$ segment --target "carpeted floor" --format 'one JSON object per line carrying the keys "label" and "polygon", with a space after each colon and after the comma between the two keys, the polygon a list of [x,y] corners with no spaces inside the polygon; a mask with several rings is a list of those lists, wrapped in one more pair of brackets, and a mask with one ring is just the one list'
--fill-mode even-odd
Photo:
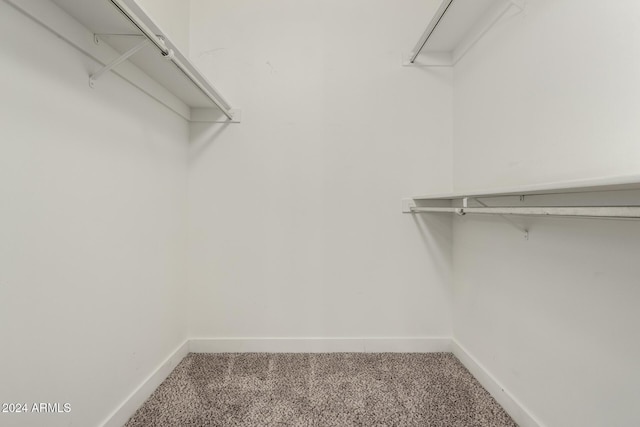
{"label": "carpeted floor", "polygon": [[250,353],[228,354],[189,354],[127,423],[125,427],[152,426],[200,427],[209,426],[382,426],[516,426],[513,421],[451,353],[408,354],[393,353],[270,354]]}

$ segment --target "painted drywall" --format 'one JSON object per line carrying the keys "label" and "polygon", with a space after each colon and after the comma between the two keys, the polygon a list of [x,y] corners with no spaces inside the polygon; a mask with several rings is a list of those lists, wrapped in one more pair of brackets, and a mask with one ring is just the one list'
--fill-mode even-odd
{"label": "painted drywall", "polygon": [[190,28],[190,0],[137,0],[137,2],[157,24],[165,33],[166,36],[184,53],[188,55],[189,50]]}
{"label": "painted drywall", "polygon": [[455,68],[454,134],[454,186],[457,190],[486,189],[497,187],[634,174],[640,170],[640,122],[637,118],[640,107],[640,78],[640,61],[635,53],[640,45],[640,32],[638,28],[640,4],[632,0],[617,1],[612,4],[595,0],[530,0],[523,12],[514,15],[516,8],[481,40]]}
{"label": "painted drywall", "polygon": [[94,90],[88,86],[88,75],[97,65],[5,3],[0,1],[0,82],[2,97],[0,107],[0,327],[2,342],[0,354],[0,403],[26,403],[30,412],[34,403],[70,404],[70,413],[0,413],[0,426],[98,426],[186,339],[184,269],[186,166],[188,127],[184,120],[113,74],[103,76]]}
{"label": "painted drywall", "polygon": [[[636,304],[640,297],[638,254],[640,250],[640,223],[601,220],[527,219],[530,240],[499,218],[464,217],[454,220],[454,272],[455,280],[454,337],[544,426],[619,426],[640,425],[640,369],[640,341],[637,333],[640,317]],[[454,188],[458,191],[640,173],[640,122],[637,118],[640,111],[640,3],[632,1],[606,2],[591,0],[530,0],[522,13],[504,19],[483,38],[454,69]]]}
{"label": "painted drywall", "polygon": [[451,219],[444,217],[423,219],[401,214],[401,197],[427,191],[450,191],[451,176],[451,70],[445,69],[406,68],[401,65],[402,51],[411,49],[439,2],[416,0],[399,2],[376,1],[277,0],[266,3],[259,0],[192,1],[191,55],[196,64],[235,106],[243,108],[242,125],[192,125],[189,185],[189,334],[195,338],[230,337],[449,337],[451,333]]}

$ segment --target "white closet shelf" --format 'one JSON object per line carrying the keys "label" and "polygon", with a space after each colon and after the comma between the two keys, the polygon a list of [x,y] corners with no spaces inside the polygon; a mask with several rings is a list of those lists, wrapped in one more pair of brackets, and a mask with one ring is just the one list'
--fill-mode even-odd
{"label": "white closet shelf", "polygon": [[417,64],[416,60],[421,53],[424,61],[421,60],[419,65],[428,66],[453,66],[513,7],[521,11],[524,6],[524,0],[443,0],[427,27],[411,52],[407,54],[403,61],[405,65]]}
{"label": "white closet shelf", "polygon": [[[540,216],[549,216],[624,219],[640,219],[640,175],[627,175],[598,179],[580,180],[507,188],[499,188],[491,190],[417,196],[403,199],[403,213],[455,213],[460,215],[473,214]],[[593,203],[594,197],[599,203]]]}
{"label": "white closet shelf", "polygon": [[240,110],[234,108],[174,44],[134,0],[3,0],[11,5],[98,63],[86,78],[91,87],[98,87],[110,71],[118,75],[186,119],[192,121],[236,123],[240,120]]}
{"label": "white closet shelf", "polygon": [[640,190],[640,174],[638,175],[627,175],[590,179],[546,183],[540,184],[482,190],[474,190],[466,192],[462,192],[435,194],[416,196],[410,198],[416,200],[443,199],[460,199],[466,197],[489,197],[531,195],[594,192],[604,191],[627,190]]}

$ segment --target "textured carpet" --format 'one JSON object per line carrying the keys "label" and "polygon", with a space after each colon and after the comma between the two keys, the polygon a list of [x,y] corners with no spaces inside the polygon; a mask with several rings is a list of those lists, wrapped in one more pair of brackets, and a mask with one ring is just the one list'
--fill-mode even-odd
{"label": "textured carpet", "polygon": [[516,426],[513,421],[451,353],[410,354],[378,353],[285,354],[244,353],[228,354],[189,354],[127,423],[125,427],[156,426],[202,427],[207,426],[489,426]]}

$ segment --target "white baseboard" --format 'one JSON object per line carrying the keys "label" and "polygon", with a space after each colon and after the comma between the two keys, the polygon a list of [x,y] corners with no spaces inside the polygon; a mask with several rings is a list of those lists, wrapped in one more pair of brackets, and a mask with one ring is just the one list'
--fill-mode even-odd
{"label": "white baseboard", "polygon": [[196,353],[252,352],[316,353],[325,352],[451,352],[451,339],[440,337],[366,338],[312,338],[197,338],[189,340],[189,351]]}
{"label": "white baseboard", "polygon": [[176,349],[164,362],[160,364],[142,384],[128,396],[120,406],[103,422],[102,427],[122,427],[136,411],[148,398],[155,390],[169,375],[188,353],[189,349],[188,339]]}
{"label": "white baseboard", "polygon": [[520,427],[544,427],[544,425],[532,415],[530,411],[521,403],[507,390],[502,385],[496,378],[455,339],[452,339],[452,350],[454,354],[469,371],[478,381],[494,398]]}

